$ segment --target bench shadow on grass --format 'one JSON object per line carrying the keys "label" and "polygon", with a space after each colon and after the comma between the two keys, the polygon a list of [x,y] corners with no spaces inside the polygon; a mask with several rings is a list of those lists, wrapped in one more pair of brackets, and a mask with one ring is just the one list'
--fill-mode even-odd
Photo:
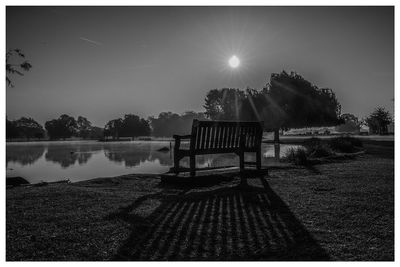
{"label": "bench shadow on grass", "polygon": [[[289,208],[271,188],[266,180],[261,174],[255,177],[247,177],[249,181],[254,179],[259,180],[258,186],[250,185],[221,188],[209,191],[187,193],[187,190],[181,190],[180,194],[165,197],[165,192],[144,196],[128,206],[111,215],[109,219],[121,219],[131,224],[131,234],[118,250],[113,260],[281,260],[285,261],[298,260],[330,260],[328,255],[293,214]],[[161,200],[161,204],[146,218],[135,215],[132,211],[142,203],[151,199]]]}

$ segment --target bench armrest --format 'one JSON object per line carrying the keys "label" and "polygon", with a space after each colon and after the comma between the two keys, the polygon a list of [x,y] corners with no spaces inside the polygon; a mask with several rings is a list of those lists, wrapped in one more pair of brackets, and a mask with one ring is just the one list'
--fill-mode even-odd
{"label": "bench armrest", "polygon": [[176,139],[190,139],[191,137],[191,135],[173,135],[173,138]]}
{"label": "bench armrest", "polygon": [[181,139],[190,139],[191,137],[191,135],[173,135],[174,140],[175,138],[174,154],[178,154],[176,153],[178,152],[180,147]]}

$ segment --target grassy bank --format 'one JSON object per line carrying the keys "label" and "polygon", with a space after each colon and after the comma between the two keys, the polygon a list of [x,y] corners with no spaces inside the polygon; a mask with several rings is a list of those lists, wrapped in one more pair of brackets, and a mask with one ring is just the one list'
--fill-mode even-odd
{"label": "grassy bank", "polygon": [[217,175],[214,182],[197,184],[193,186],[161,183],[157,175],[134,175],[105,179],[98,179],[71,184],[51,184],[43,186],[15,187],[6,191],[6,260],[13,260],[236,260],[394,260],[394,147],[375,144],[365,144],[367,153],[354,159],[306,167],[295,166],[283,169],[271,169],[268,175],[249,174],[246,178],[249,186],[240,186],[240,177],[236,174]]}

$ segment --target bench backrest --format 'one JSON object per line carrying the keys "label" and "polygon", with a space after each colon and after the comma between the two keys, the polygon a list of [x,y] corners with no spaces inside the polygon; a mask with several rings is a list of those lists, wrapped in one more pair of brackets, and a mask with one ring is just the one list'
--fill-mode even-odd
{"label": "bench backrest", "polygon": [[240,138],[243,137],[244,149],[247,151],[255,151],[260,147],[262,138],[263,128],[263,122],[223,121],[205,121],[193,120],[192,131],[191,136],[190,149],[199,152],[229,152],[237,151],[240,147]]}

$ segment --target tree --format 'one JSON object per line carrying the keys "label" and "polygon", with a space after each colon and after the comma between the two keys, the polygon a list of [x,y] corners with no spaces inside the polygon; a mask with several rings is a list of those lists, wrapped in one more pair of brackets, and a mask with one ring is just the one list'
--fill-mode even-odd
{"label": "tree", "polygon": [[123,120],[120,118],[109,121],[105,126],[104,129],[104,136],[112,136],[114,140],[115,139],[119,140],[120,134],[122,130],[122,128]]}
{"label": "tree", "polygon": [[104,129],[100,127],[92,126],[88,137],[91,139],[100,139],[104,137]]}
{"label": "tree", "polygon": [[136,115],[130,114],[128,114],[124,116],[124,117],[122,125],[122,136],[129,137],[146,136],[150,135],[151,130],[148,121],[145,120]]}
{"label": "tree", "polygon": [[206,119],[204,113],[199,113],[192,111],[188,111],[180,115],[175,113],[169,112],[163,112],[159,114],[157,118],[151,116],[149,119],[152,129],[152,133],[154,136],[165,137],[170,137],[175,134],[182,135],[190,133],[193,119],[204,120]]}
{"label": "tree", "polygon": [[361,127],[361,123],[355,115],[348,113],[344,113],[346,114],[342,114],[340,117],[343,122],[343,123],[336,127],[336,130],[339,132],[359,132]]}
{"label": "tree", "polygon": [[42,126],[32,118],[21,117],[21,118],[15,121],[14,123],[17,130],[19,134],[19,136],[27,138],[29,140],[34,137],[39,139],[44,137],[44,132],[45,132]]}
{"label": "tree", "polygon": [[10,139],[15,138],[25,138],[29,140],[32,138],[37,138],[39,139],[44,137],[45,132],[42,126],[32,118],[21,117],[21,118],[17,120],[11,121],[7,119],[6,122],[6,137]]}
{"label": "tree", "polygon": [[104,131],[104,136],[111,136],[115,139],[119,140],[119,137],[128,137],[147,136],[151,134],[151,129],[148,121],[136,115],[130,114],[124,115],[124,119],[120,118],[109,121],[105,126]]}
{"label": "tree", "polygon": [[92,126],[90,121],[86,118],[81,116],[79,116],[76,122],[77,122],[77,136],[81,137],[84,139],[88,138],[90,135],[92,130]]}
{"label": "tree", "polygon": [[237,120],[239,117],[242,102],[245,96],[244,92],[238,89],[226,88],[221,89],[216,89],[210,90],[206,96],[205,101],[204,107],[206,111],[205,113],[207,117],[213,120]]}
{"label": "tree", "polygon": [[275,132],[275,141],[279,143],[279,129],[285,130],[292,128],[336,125],[341,122],[340,115],[341,106],[332,90],[327,88],[321,89],[311,83],[298,74],[293,72],[289,74],[284,71],[280,73],[273,73],[268,84],[260,91],[248,88],[245,92],[243,91],[230,89],[212,90],[207,94],[205,106],[207,116],[213,119],[236,119],[252,121],[264,121],[264,126],[265,130],[271,130]]}
{"label": "tree", "polygon": [[[14,87],[14,86],[11,80],[10,75],[17,74],[21,76],[24,76],[23,71],[29,71],[32,67],[32,66],[28,61],[22,59],[24,59],[25,59],[25,54],[20,50],[22,49],[10,49],[6,54],[6,81],[8,86],[10,87]],[[12,62],[12,60],[16,60],[18,62]],[[23,60],[22,62],[21,59]]]}
{"label": "tree", "polygon": [[62,139],[68,138],[76,134],[77,130],[77,123],[75,119],[69,115],[63,114],[57,119],[52,120],[45,123],[45,127],[51,139],[53,139],[64,138]]}
{"label": "tree", "polygon": [[6,138],[8,139],[12,139],[18,137],[18,131],[14,121],[11,121],[6,118]]}
{"label": "tree", "polygon": [[383,135],[388,133],[388,125],[393,121],[391,116],[390,113],[383,108],[382,107],[378,107],[365,120],[371,131],[375,134]]}
{"label": "tree", "polygon": [[320,126],[329,126],[338,124],[341,120],[339,119],[341,107],[335,95],[331,89],[320,89],[306,80],[301,76],[293,72],[289,74],[284,71],[278,74],[275,73],[271,75],[270,82],[264,90],[264,94],[267,101],[267,112],[265,120],[268,126],[277,130],[281,128],[287,129],[292,128]]}
{"label": "tree", "polygon": [[171,136],[174,134],[182,134],[179,130],[179,126],[181,123],[181,118],[179,114],[170,112],[161,112],[156,119],[156,117],[150,117],[149,119],[152,129],[152,135],[160,137]]}

